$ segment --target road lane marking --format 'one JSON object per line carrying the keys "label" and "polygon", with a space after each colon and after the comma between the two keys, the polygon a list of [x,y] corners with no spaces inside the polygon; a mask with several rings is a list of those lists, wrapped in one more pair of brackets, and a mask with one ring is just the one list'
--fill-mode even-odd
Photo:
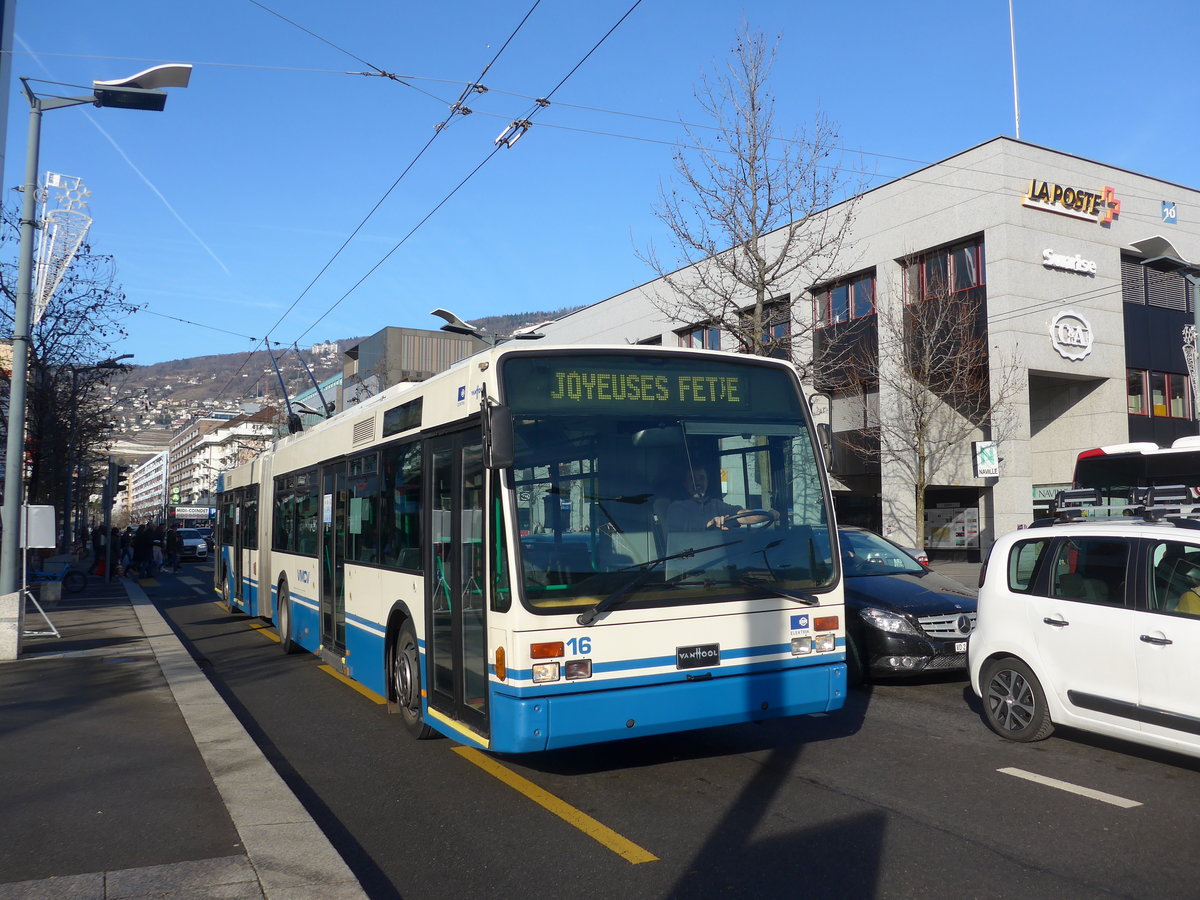
{"label": "road lane marking", "polygon": [[659,861],[657,857],[581,811],[561,800],[475,748],[461,746],[452,748],[454,752],[540,805],[604,846],[633,864]]}
{"label": "road lane marking", "polygon": [[1141,802],[1131,800],[1107,793],[1029,772],[1018,768],[998,768],[999,773],[1006,774],[1046,786],[1058,789],[1123,808],[1131,808],[1142,806]]}
{"label": "road lane marking", "polygon": [[269,625],[263,622],[252,621],[247,623],[247,626],[255,631],[259,634],[277,643],[280,642],[279,636],[273,631]]}
{"label": "road lane marking", "polygon": [[[319,669],[347,685],[373,702],[380,705],[386,704],[387,700],[383,697],[335,670],[330,665],[319,665]],[[280,640],[276,636],[274,640]]]}

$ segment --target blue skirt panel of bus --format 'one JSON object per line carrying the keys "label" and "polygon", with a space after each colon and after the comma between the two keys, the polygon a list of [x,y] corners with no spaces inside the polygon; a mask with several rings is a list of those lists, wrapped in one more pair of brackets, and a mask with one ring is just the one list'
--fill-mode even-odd
{"label": "blue skirt panel of bus", "polygon": [[384,626],[351,614],[346,614],[346,662],[348,673],[353,679],[381,696],[386,696],[385,633]]}
{"label": "blue skirt panel of bus", "polygon": [[496,752],[530,752],[628,738],[830,711],[843,706],[846,690],[846,666],[840,662],[731,677],[715,677],[707,680],[685,681],[679,676],[672,682],[613,690],[524,699],[499,692],[493,682],[490,749]]}

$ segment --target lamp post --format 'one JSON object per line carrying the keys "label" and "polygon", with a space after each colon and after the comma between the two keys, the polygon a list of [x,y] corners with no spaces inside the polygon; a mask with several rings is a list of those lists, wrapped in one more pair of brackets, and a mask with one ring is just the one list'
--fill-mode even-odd
{"label": "lamp post", "polygon": [[18,590],[18,564],[21,540],[19,527],[24,490],[23,459],[28,358],[32,300],[32,276],[41,121],[44,111],[86,104],[97,106],[162,111],[167,97],[163,87],[187,87],[191,71],[191,65],[163,65],[151,68],[125,79],[93,82],[91,93],[83,96],[64,96],[48,93],[40,94],[31,87],[32,78],[20,78],[30,107],[25,173],[20,224],[19,261],[12,342],[13,352],[5,461],[5,481],[3,505],[3,531],[0,537],[0,596]]}

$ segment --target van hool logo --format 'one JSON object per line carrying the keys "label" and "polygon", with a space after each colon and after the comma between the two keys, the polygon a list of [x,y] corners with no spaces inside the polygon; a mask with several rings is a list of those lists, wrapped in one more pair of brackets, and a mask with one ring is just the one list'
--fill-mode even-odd
{"label": "van hool logo", "polygon": [[1095,222],[1104,225],[1111,225],[1114,217],[1119,216],[1122,202],[1117,199],[1113,187],[1106,186],[1098,193],[1084,189],[1031,179],[1027,192],[1022,201],[1023,206],[1056,213]]}
{"label": "van hool logo", "polygon": [[677,669],[695,668],[720,665],[720,649],[718,644],[710,644],[684,647],[677,647]]}
{"label": "van hool logo", "polygon": [[1084,359],[1091,351],[1093,343],[1093,334],[1090,324],[1080,315],[1072,311],[1064,311],[1056,316],[1049,327],[1053,348],[1064,358],[1076,361]]}

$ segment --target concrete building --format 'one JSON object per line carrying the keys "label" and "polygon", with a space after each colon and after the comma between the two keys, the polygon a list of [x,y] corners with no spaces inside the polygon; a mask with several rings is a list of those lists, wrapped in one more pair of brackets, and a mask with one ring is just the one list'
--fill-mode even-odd
{"label": "concrete building", "polygon": [[[1075,458],[1082,449],[1134,440],[1165,442],[1198,430],[1181,330],[1195,318],[1196,274],[1200,272],[1200,191],[1012,139],[997,138],[855,197],[850,239],[840,250],[835,275],[799,277],[773,297],[794,334],[793,357],[806,363],[841,336],[869,350],[883,366],[903,363],[886,357],[880,321],[933,294],[928,285],[941,280],[946,302],[976,305],[991,394],[997,396],[1006,371],[1018,375],[1003,430],[994,421],[962,440],[960,450],[940,463],[925,494],[925,533],[916,533],[913,478],[897,463],[863,460],[839,470],[836,497],[840,521],[874,527],[901,543],[927,546],[933,556],[976,555],[998,535],[1023,526],[1071,479]],[[700,322],[669,321],[654,303],[669,288],[654,280],[543,326],[547,342],[721,346],[722,336]],[[863,399],[832,391],[832,407],[823,413],[844,438],[862,430],[855,418]],[[882,420],[894,414],[898,401],[881,378],[870,401]],[[976,454],[990,443],[998,461],[998,475],[976,476]],[[844,204],[822,215],[842,215]]]}
{"label": "concrete building", "polygon": [[488,343],[472,336],[409,328],[387,327],[346,350],[344,354],[343,378],[337,392],[337,408],[338,412],[397,383],[422,381],[448,368],[455,363],[487,347]]}
{"label": "concrete building", "polygon": [[167,494],[169,505],[215,506],[217,475],[223,470],[232,468],[250,459],[267,446],[276,437],[280,417],[277,408],[263,407],[255,412],[199,419],[177,432],[172,439],[169,451]]}
{"label": "concrete building", "polygon": [[[117,511],[123,506],[128,506],[128,522],[132,525],[163,521],[167,496],[168,451],[161,451],[130,469],[126,494],[116,498]],[[114,513],[114,520],[119,519],[118,511]]]}

